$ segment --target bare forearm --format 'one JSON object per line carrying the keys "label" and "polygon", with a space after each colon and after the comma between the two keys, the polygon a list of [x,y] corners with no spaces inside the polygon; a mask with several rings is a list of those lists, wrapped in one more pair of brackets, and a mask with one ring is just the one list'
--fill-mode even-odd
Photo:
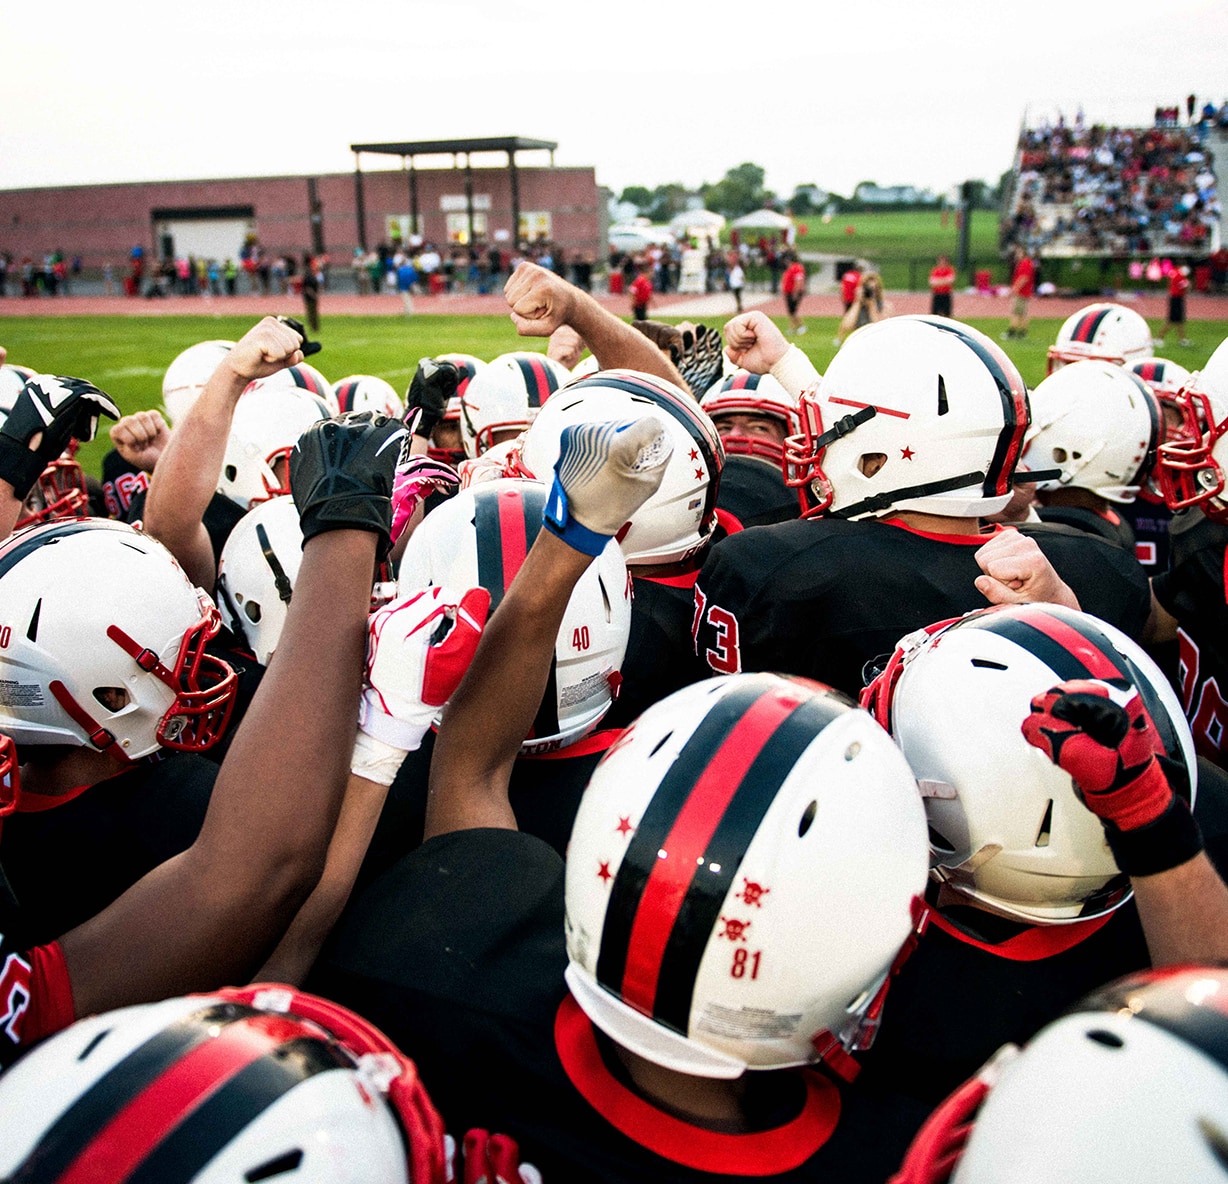
{"label": "bare forearm", "polygon": [[535,717],[546,686],[557,635],[573,587],[592,560],[543,530],[538,536],[511,588],[487,625],[471,666],[446,707],[432,761],[425,837],[480,825],[516,829],[516,821],[507,800],[507,783],[513,763]]}
{"label": "bare forearm", "polygon": [[349,898],[387,796],[388,787],[350,774],[336,829],[329,844],[324,870],[316,886],[302,906],[272,955],[255,975],[255,981],[301,984],[309,973],[324,942]]}
{"label": "bare forearm", "polygon": [[1228,889],[1205,854],[1201,853],[1192,859],[1163,873],[1132,878],[1135,900],[1154,966],[1160,966],[1188,962],[1214,963],[1228,960]]}
{"label": "bare forearm", "polygon": [[159,460],[149,486],[143,518],[144,530],[169,548],[196,583],[211,590],[216,576],[203,518],[218,485],[237,401],[247,382],[223,364],[217,370],[181,424],[176,428]]}
{"label": "bare forearm", "polygon": [[583,339],[602,369],[620,368],[636,370],[661,377],[686,389],[682,379],[675,366],[654,342],[605,309],[590,294],[578,292],[569,323]]}

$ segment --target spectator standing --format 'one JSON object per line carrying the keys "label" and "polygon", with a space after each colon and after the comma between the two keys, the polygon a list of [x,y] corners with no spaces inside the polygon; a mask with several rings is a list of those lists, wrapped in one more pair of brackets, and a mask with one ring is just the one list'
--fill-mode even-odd
{"label": "spectator standing", "polygon": [[403,254],[396,270],[396,288],[401,296],[405,315],[412,315],[414,311],[413,291],[418,279],[418,274],[411,259]]}
{"label": "spectator standing", "polygon": [[238,266],[233,258],[228,258],[225,263],[224,268],[224,277],[226,292],[227,296],[234,296],[236,293],[236,287],[238,271]]}
{"label": "spectator standing", "polygon": [[1185,336],[1186,311],[1185,298],[1190,284],[1188,266],[1173,267],[1169,277],[1169,290],[1168,317],[1157,338],[1153,339],[1153,345],[1162,345],[1174,327],[1179,332],[1179,346],[1188,347],[1193,343]]}
{"label": "spectator standing", "polygon": [[301,288],[307,322],[308,326],[313,334],[318,333],[319,327],[318,301],[319,297],[319,282],[314,261],[309,254],[304,253],[302,261],[303,269]]}
{"label": "spectator standing", "polygon": [[834,343],[840,345],[853,332],[864,325],[876,323],[893,315],[893,307],[884,298],[881,276],[878,272],[870,270],[864,274],[859,284],[854,304],[846,311],[840,323]]}
{"label": "spectator standing", "polygon": [[806,332],[806,327],[799,313],[800,304],[806,288],[806,271],[799,258],[795,253],[790,253],[788,263],[781,280],[781,291],[785,298],[790,324],[790,331],[798,336]]}
{"label": "spectator standing", "polygon": [[728,287],[735,299],[737,313],[743,312],[742,296],[745,280],[745,273],[740,260],[735,256],[730,266],[727,278]]}
{"label": "spectator standing", "polygon": [[642,321],[646,319],[653,292],[653,287],[649,272],[651,264],[647,261],[640,264],[638,272],[630,286],[633,319]]}
{"label": "spectator standing", "polygon": [[929,284],[931,292],[931,315],[949,317],[953,316],[952,305],[952,294],[956,279],[956,273],[947,255],[940,255],[929,275]]}
{"label": "spectator standing", "polygon": [[854,302],[861,279],[861,272],[855,266],[847,269],[841,276],[841,294],[844,312],[847,312]]}
{"label": "spectator standing", "polygon": [[1017,246],[1012,250],[1013,268],[1010,292],[1012,299],[1011,317],[1002,339],[1026,338],[1029,320],[1029,302],[1035,291],[1035,264],[1022,247]]}

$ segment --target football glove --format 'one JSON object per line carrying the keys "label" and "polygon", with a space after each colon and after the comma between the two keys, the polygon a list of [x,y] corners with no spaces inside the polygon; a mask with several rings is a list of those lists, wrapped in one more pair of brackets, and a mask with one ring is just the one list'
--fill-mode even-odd
{"label": "football glove", "polygon": [[[47,465],[63,453],[73,438],[87,443],[94,438],[101,414],[117,421],[120,410],[105,392],[83,379],[38,374],[26,382],[0,430],[0,477],[9,482],[18,498],[24,500]],[[39,436],[37,445],[31,443]]]}
{"label": "football glove", "polygon": [[299,513],[305,543],[320,532],[336,529],[368,530],[380,536],[378,555],[382,559],[391,547],[392,499],[395,472],[410,438],[405,423],[369,412],[354,412],[313,424],[300,438],[290,456],[290,488]]}
{"label": "football glove", "polygon": [[645,417],[639,419],[569,425],[563,429],[553,484],[543,511],[543,524],[575,550],[593,556],[599,555],[610,538],[616,535],[636,511],[659,487],[673,448],[665,430],[655,418]]}

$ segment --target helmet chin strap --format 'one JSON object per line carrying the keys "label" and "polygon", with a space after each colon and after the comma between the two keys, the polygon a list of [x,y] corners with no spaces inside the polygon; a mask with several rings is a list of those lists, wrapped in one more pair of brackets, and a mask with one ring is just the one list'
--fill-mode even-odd
{"label": "helmet chin strap", "polygon": [[132,762],[112,733],[96,722],[77,701],[60,680],[52,680],[49,685],[49,689],[57,701],[74,722],[86,732],[90,743],[99,751],[105,753],[126,765]]}
{"label": "helmet chin strap", "polygon": [[944,480],[882,492],[871,496],[849,507],[827,511],[831,518],[849,518],[869,513],[876,513],[894,507],[901,501],[982,485],[986,476],[984,470],[955,476]]}

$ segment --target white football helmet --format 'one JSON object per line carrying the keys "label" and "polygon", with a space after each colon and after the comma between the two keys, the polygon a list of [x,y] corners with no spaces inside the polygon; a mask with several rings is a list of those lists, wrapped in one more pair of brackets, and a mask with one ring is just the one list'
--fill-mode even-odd
{"label": "white football helmet", "polygon": [[311,425],[332,415],[325,401],[315,394],[281,381],[272,384],[268,378],[249,383],[236,405],[217,490],[246,510],[272,497],[289,494],[288,460],[290,452],[301,436]]}
{"label": "white football helmet", "polygon": [[709,417],[692,397],[661,378],[631,370],[606,370],[571,384],[546,404],[523,439],[518,466],[521,474],[550,483],[559,453],[561,433],[570,424],[616,420],[651,415],[665,425],[674,448],[659,488],[635,513],[620,542],[629,566],[683,563],[706,547],[716,526],[716,500],[725,453],[719,434]]}
{"label": "white football helmet", "polygon": [[498,356],[476,373],[459,396],[461,437],[467,457],[475,458],[495,443],[495,433],[510,431],[520,432],[529,426],[538,410],[554,392],[570,380],[570,372],[541,352],[516,351]]}
{"label": "white football helmet", "polygon": [[595,355],[588,353],[571,371],[571,377],[572,381],[582,378],[589,377],[599,371],[601,367]]}
{"label": "white football helmet", "polygon": [[916,1139],[897,1181],[903,1184],[1033,1184],[1065,1180],[1082,1184],[1153,1184],[1162,1180],[1187,1184],[1223,1184],[1228,1178],[1228,1060],[1225,1056],[1228,1003],[1228,974],[1220,967],[1190,965],[1143,971],[1115,982],[1088,997],[1040,1031],[1021,1052],[1011,1045],[936,1111]]}
{"label": "white football helmet", "polygon": [[1060,328],[1054,345],[1049,348],[1047,374],[1078,360],[1099,359],[1121,366],[1149,356],[1152,351],[1151,332],[1144,318],[1134,310],[1117,303],[1103,302],[1090,304],[1069,317]]}
{"label": "white football helmet", "polygon": [[1133,503],[1154,462],[1156,449],[1162,437],[1162,418],[1159,403],[1143,379],[1129,370],[1105,361],[1089,360],[1063,366],[1046,377],[1030,394],[1032,422],[1026,435],[1022,463],[1029,471],[1060,469],[1061,476],[1037,483],[1037,490],[1054,490],[1069,487],[1087,489],[1114,503]]}
{"label": "white football helmet", "polygon": [[1228,469],[1228,343],[1227,339],[1214,352],[1204,368],[1193,373],[1175,399],[1181,417],[1181,425],[1158,450],[1156,470],[1161,491],[1168,507],[1175,511],[1198,505],[1208,517],[1218,522],[1228,522],[1228,498],[1225,494],[1225,473]]}
{"label": "white football helmet", "polygon": [[896,509],[959,517],[994,515],[1007,505],[1029,418],[1026,386],[1013,363],[992,339],[959,321],[929,316],[898,316],[857,329],[846,341],[815,390],[803,393],[800,402],[801,433],[785,442],[786,482],[802,490],[804,517],[822,514],[852,519],[882,515]]}
{"label": "white football helmet", "polygon": [[226,340],[209,340],[192,346],[183,351],[172,361],[163,378],[162,395],[168,421],[173,425],[181,421],[197,398],[221,361],[236,343]]}
{"label": "white football helmet", "polygon": [[290,1178],[302,1184],[411,1184],[410,1157],[426,1150],[414,1140],[433,1140],[432,1159],[443,1162],[443,1128],[419,1085],[415,1068],[378,1029],[337,1004],[278,985],[257,985],[123,1008],[82,1019],[32,1050],[0,1079],[0,1174],[6,1179],[40,1179],[76,1175],[95,1184],[114,1184],[140,1178],[211,1184]]}
{"label": "white football helmet", "polygon": [[[463,490],[428,514],[410,537],[399,566],[398,595],[408,595],[434,584],[461,589],[481,586],[491,593],[491,613],[495,612],[540,529],[548,486],[521,479],[504,479],[480,483]],[[531,733],[520,749],[525,754],[548,751],[575,743],[594,729],[611,706],[621,680],[620,671],[630,632],[631,602],[626,566],[617,544],[611,541],[577,583],[560,627],[549,681]]]}
{"label": "white football helmet", "polygon": [[205,644],[221,626],[212,601],[189,581],[163,545],[123,523],[93,518],[50,523],[13,534],[0,548],[0,677],[21,690],[0,704],[0,728],[21,745],[89,746],[132,761],[164,747],[199,752],[217,742],[226,727],[234,701],[237,677],[227,664],[205,652]]}
{"label": "white football helmet", "polygon": [[730,1079],[745,1071],[802,1065],[868,1046],[890,972],[913,929],[915,902],[925,885],[925,821],[913,776],[895,745],[868,715],[825,686],[770,674],[715,677],[675,692],[646,710],[598,765],[583,796],[569,843],[565,880],[568,986],[590,1020],[624,1048],[674,1071]]}
{"label": "white football helmet", "polygon": [[883,673],[863,692],[862,701],[895,738],[919,781],[929,822],[933,878],[1000,913],[1033,924],[1067,923],[1109,913],[1130,897],[1129,881],[1117,869],[1098,818],[1078,800],[1071,777],[1025,740],[1021,730],[1033,697],[1066,680],[1093,678],[1136,687],[1165,746],[1167,774],[1193,804],[1197,774],[1191,734],[1174,691],[1153,661],[1131,639],[1095,617],[1054,605],[1031,604],[988,608],[904,638]]}
{"label": "white football helmet", "polygon": [[384,379],[371,375],[352,375],[338,381],[333,388],[341,413],[353,411],[371,411],[393,419],[400,419],[404,412],[402,401],[392,386]]}
{"label": "white football helmet", "polygon": [[302,557],[303,538],[297,509],[289,496],[279,496],[254,506],[235,526],[226,540],[219,561],[215,598],[223,622],[263,666],[267,666],[282,632]]}
{"label": "white football helmet", "polygon": [[[796,435],[800,430],[798,403],[771,374],[759,375],[738,369],[734,374],[722,379],[712,386],[700,401],[701,406],[719,428],[722,415],[741,414],[766,416],[781,423],[786,437]],[[738,434],[722,433],[722,442],[727,455],[743,455],[759,457],[779,468],[783,462],[784,446],[769,439]]]}
{"label": "white football helmet", "polygon": [[304,361],[294,366],[284,368],[258,381],[272,388],[281,386],[294,387],[310,393],[320,399],[327,410],[326,419],[340,415],[340,406],[335,392],[331,384],[320,371]]}

